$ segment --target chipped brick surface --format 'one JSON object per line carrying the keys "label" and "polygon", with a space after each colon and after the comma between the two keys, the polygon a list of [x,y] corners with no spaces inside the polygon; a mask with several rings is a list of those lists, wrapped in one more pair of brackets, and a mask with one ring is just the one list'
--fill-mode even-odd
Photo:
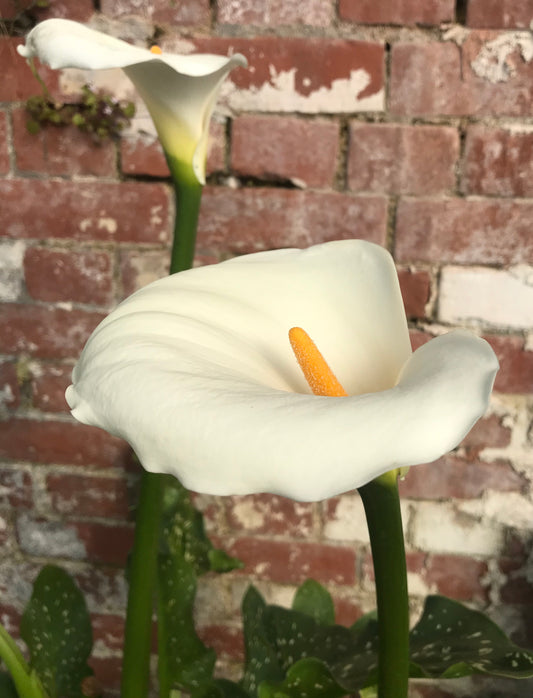
{"label": "chipped brick surface", "polygon": [[388,24],[411,25],[418,24],[433,25],[453,20],[455,7],[453,0],[431,0],[421,3],[416,0],[340,0],[339,7],[339,14],[341,19],[358,23],[373,24]]}

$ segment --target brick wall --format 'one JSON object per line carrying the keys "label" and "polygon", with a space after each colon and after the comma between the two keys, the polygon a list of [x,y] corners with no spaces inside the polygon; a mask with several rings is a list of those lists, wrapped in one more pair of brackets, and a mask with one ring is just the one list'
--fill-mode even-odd
{"label": "brick wall", "polygon": [[[165,50],[240,51],[248,57],[250,71],[236,70],[225,85],[212,127],[208,171],[199,229],[198,263],[209,263],[241,253],[283,246],[302,246],[337,238],[360,237],[386,245],[396,257],[415,346],[452,326],[470,327],[488,338],[502,365],[489,413],[454,452],[433,465],[412,469],[402,488],[413,610],[427,592],[441,592],[488,610],[521,643],[533,645],[532,488],[533,326],[533,40],[528,28],[533,18],[532,0],[364,0],[253,0],[151,0],[140,15],[136,0],[100,0],[97,13],[91,0],[55,0],[34,15],[75,18],[139,43],[156,34]],[[166,273],[173,207],[165,164],[142,104],[123,139],[97,144],[74,129],[47,128],[35,137],[26,131],[23,101],[40,87],[15,51],[26,16],[15,18],[14,0],[0,0],[0,13],[12,35],[0,35],[0,314],[0,621],[12,628],[29,594],[30,581],[44,560],[56,560],[73,572],[88,596],[95,623],[97,673],[111,687],[116,687],[125,598],[123,566],[131,539],[137,473],[126,446],[103,432],[73,423],[62,396],[73,364],[93,326],[125,295]],[[198,617],[204,638],[222,652],[227,671],[242,654],[237,607],[250,579],[272,600],[289,603],[295,585],[310,575],[327,584],[336,598],[339,620],[348,623],[374,605],[372,566],[359,496],[350,494],[319,504],[298,504],[275,497],[197,498],[219,543],[247,563],[243,572],[202,581]],[[57,99],[73,99],[88,75],[40,71]],[[491,680],[481,685],[458,684],[459,695],[513,695],[509,685]],[[134,94],[126,78],[116,73],[94,75],[94,83],[124,98]],[[422,688],[412,688],[418,698],[450,694]]]}

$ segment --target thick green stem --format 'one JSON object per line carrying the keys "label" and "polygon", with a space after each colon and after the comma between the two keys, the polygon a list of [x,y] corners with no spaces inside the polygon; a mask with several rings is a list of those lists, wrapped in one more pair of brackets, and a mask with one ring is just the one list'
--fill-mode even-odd
{"label": "thick green stem", "polygon": [[[140,496],[137,511],[135,537],[129,568],[129,587],[125,634],[121,692],[122,698],[147,698],[149,687],[152,616],[157,579],[157,563],[164,482],[163,476],[143,471]],[[167,156],[171,171],[176,195],[176,217],[170,269],[170,274],[192,267],[196,238],[196,233],[202,188],[191,169]]]}
{"label": "thick green stem", "polygon": [[408,689],[409,663],[409,614],[406,563],[400,505],[397,484],[397,471],[392,471],[359,489],[365,510],[370,536],[375,576],[377,602],[379,643],[378,650],[378,698],[406,698]]}

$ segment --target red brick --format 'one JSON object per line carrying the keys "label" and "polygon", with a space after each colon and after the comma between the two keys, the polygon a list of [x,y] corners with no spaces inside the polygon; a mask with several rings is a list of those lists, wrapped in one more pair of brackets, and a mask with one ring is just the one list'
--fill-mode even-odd
{"label": "red brick", "polygon": [[30,134],[26,125],[30,117],[23,108],[13,112],[13,135],[17,170],[21,172],[44,173],[52,175],[79,175],[112,176],[116,175],[116,156],[114,143],[111,139],[99,140],[73,126],[62,126],[46,125],[36,134]]}
{"label": "red brick", "polygon": [[8,466],[0,466],[0,505],[18,508],[29,508],[33,506],[33,499],[32,478],[30,473],[19,468],[15,469]]}
{"label": "red brick", "polygon": [[20,392],[16,366],[13,362],[5,361],[0,363],[0,408],[5,407],[9,409],[16,409],[20,403]]}
{"label": "red brick", "polygon": [[527,486],[526,481],[505,461],[484,462],[478,461],[467,461],[453,454],[447,454],[433,463],[412,467],[404,480],[400,482],[400,490],[403,497],[419,499],[477,498],[482,495],[486,490],[509,491],[519,492]]}
{"label": "red brick", "polygon": [[405,308],[406,314],[408,318],[423,318],[426,316],[425,307],[430,298],[431,279],[429,273],[422,271],[414,271],[405,269],[398,271],[400,286]]}
{"label": "red brick", "polygon": [[423,331],[416,329],[411,328],[409,331],[410,339],[411,343],[412,351],[416,351],[419,347],[431,340],[433,337],[427,333]]}
{"label": "red brick", "polygon": [[4,180],[2,206],[0,210],[0,234],[11,238],[42,239],[65,239],[153,243],[167,242],[169,238],[168,211],[169,207],[169,192],[164,184],[132,182],[85,182],[27,179]]}
{"label": "red brick", "polygon": [[533,196],[533,132],[522,132],[514,133],[504,129],[492,128],[481,126],[472,126],[467,129],[465,152],[464,177],[462,189],[467,194],[478,194],[492,196],[506,196],[529,197]]}
{"label": "red brick", "polygon": [[8,132],[7,115],[5,111],[0,111],[0,175],[7,174],[10,170],[10,161],[8,147]]}
{"label": "red brick", "polygon": [[533,583],[526,577],[520,575],[511,577],[503,586],[500,591],[501,598],[504,603],[523,604],[530,606],[533,604]]}
{"label": "red brick", "polygon": [[350,127],[350,135],[348,161],[348,187],[355,191],[368,191],[398,194],[428,195],[448,191],[455,187],[455,167],[459,153],[459,137],[456,129],[449,127],[426,126],[422,125],[411,126],[405,125],[352,123]]}
{"label": "red brick", "polygon": [[422,3],[417,0],[340,0],[339,7],[339,16],[343,20],[366,24],[392,24],[409,25],[420,24],[431,25],[454,20],[455,5],[454,0],[426,0]]}
{"label": "red brick", "polygon": [[296,502],[282,497],[264,494],[241,497],[229,497],[226,501],[228,520],[231,529],[241,533],[245,532],[261,534],[282,535],[301,537],[307,537],[313,532],[313,505],[309,504]]}
{"label": "red brick", "polygon": [[236,628],[223,625],[210,625],[208,626],[198,627],[197,631],[200,638],[207,646],[214,649],[218,657],[242,662],[244,658],[244,644],[242,631],[240,628]]}
{"label": "red brick", "polygon": [[98,313],[30,305],[4,304],[0,319],[0,352],[8,354],[27,353],[33,356],[44,358],[58,358],[77,357],[92,331],[104,316]]}
{"label": "red brick", "polygon": [[[305,98],[320,90],[331,90],[337,80],[349,80],[355,71],[364,71],[369,79],[354,96],[354,109],[358,100],[376,95],[382,91],[384,84],[384,46],[380,43],[337,39],[303,38],[263,36],[252,39],[234,37],[230,38],[195,38],[194,43],[198,51],[225,54],[231,52],[240,52],[248,58],[249,69],[235,69],[230,76],[230,81],[240,89],[258,91],[264,86],[272,86],[274,76],[284,73],[294,73],[294,89],[298,96]],[[338,107],[333,100],[330,104],[331,111],[347,111],[345,106]],[[317,112],[315,107],[310,110]]]}
{"label": "red brick", "polygon": [[94,8],[92,0],[49,0],[47,7],[35,7],[35,0],[0,0],[0,17],[4,19],[16,19],[23,11],[30,10],[29,16],[38,21],[42,21],[49,18],[65,18],[81,22],[85,22],[89,20],[94,12]]}
{"label": "red brick", "polygon": [[[166,161],[160,142],[154,139],[123,137],[120,142],[122,171],[127,175],[145,175],[155,177],[169,177],[170,173]],[[206,168],[207,175],[225,169],[225,124],[212,119],[210,126]]]}
{"label": "red brick", "polygon": [[65,464],[102,467],[123,467],[129,458],[130,448],[122,441],[97,428],[68,422],[50,421],[41,422],[28,419],[14,419],[0,423],[0,457],[16,461],[20,460],[44,464]]}
{"label": "red brick", "polygon": [[500,363],[500,369],[496,377],[494,389],[498,392],[507,393],[533,393],[533,351],[526,350],[523,338],[519,336],[491,335],[485,337],[494,350]]}
{"label": "red brick", "polygon": [[60,514],[75,514],[79,516],[90,516],[106,518],[117,518],[126,519],[132,507],[126,481],[124,479],[90,476],[62,473],[62,474],[49,474],[46,479],[46,488],[51,500],[53,509]]}
{"label": "red brick", "polygon": [[[0,80],[0,102],[23,101],[34,95],[42,95],[42,87],[32,73],[25,59],[18,54],[16,50],[17,45],[24,43],[23,39],[0,35],[0,64],[2,68],[2,80]],[[58,94],[58,71],[54,71],[37,63],[39,74],[54,96]]]}
{"label": "red brick", "polygon": [[511,429],[503,424],[501,418],[497,415],[493,414],[478,421],[463,441],[462,445],[468,450],[469,459],[471,455],[476,455],[485,448],[502,448],[510,445],[511,439]]}
{"label": "red brick", "polygon": [[469,0],[467,7],[467,26],[481,28],[506,28],[529,29],[533,16],[533,8],[531,0]]}
{"label": "red brick", "polygon": [[396,232],[396,257],[399,262],[412,262],[419,261],[440,263],[449,262],[464,264],[508,264],[533,263],[533,237],[531,233],[531,221],[533,217],[533,205],[530,201],[449,198],[445,199],[415,199],[405,198],[400,201],[397,211]]}
{"label": "red brick", "polygon": [[332,0],[302,0],[296,3],[287,2],[281,0],[234,0],[219,0],[217,19],[219,23],[242,25],[278,26],[283,25],[299,24],[315,26],[328,26],[333,18],[333,5]]}
{"label": "red brick", "polygon": [[239,558],[246,565],[241,574],[252,574],[257,577],[280,583],[300,583],[310,577],[322,583],[348,584],[352,586],[355,582],[355,551],[350,547],[330,546],[314,543],[298,543],[252,538],[237,539],[231,546],[223,545],[230,554]]}
{"label": "red brick", "polygon": [[47,412],[68,412],[69,408],[65,398],[65,390],[71,384],[72,365],[52,364],[45,363],[40,365],[32,364],[32,376],[31,380],[33,404],[35,408]]}
{"label": "red brick", "polygon": [[[185,25],[208,24],[210,17],[209,0],[181,0],[177,2],[169,2],[169,0],[153,0],[142,6],[142,14],[148,20],[156,24],[172,24]],[[141,9],[137,0],[101,0],[101,13],[115,18],[139,15]]]}
{"label": "red brick", "polygon": [[101,251],[86,251],[78,252],[54,250],[47,248],[27,248],[24,259],[24,271],[26,287],[33,299],[44,301],[67,301],[106,306],[113,302],[113,265],[109,253]]}
{"label": "red brick", "polygon": [[123,296],[125,297],[151,282],[168,275],[170,260],[169,251],[165,250],[150,251],[126,250],[120,252],[120,270]]}
{"label": "red brick", "polygon": [[111,652],[121,652],[123,647],[124,629],[125,622],[123,617],[116,614],[100,613],[91,613],[91,619],[94,642],[102,645]]}
{"label": "red brick", "polygon": [[110,691],[118,691],[121,685],[122,655],[110,656],[96,656],[93,654],[88,661],[89,666],[93,669],[95,677],[99,686],[104,687],[106,695]]}
{"label": "red brick", "polygon": [[446,115],[488,115],[525,116],[530,114],[533,97],[533,63],[524,61],[517,47],[507,58],[507,80],[495,80],[487,73],[494,70],[494,56],[488,55],[480,76],[474,72],[475,67],[480,72],[479,56],[490,49],[489,42],[498,38],[497,34],[484,32],[472,32],[460,47],[452,42],[400,43],[394,45],[391,56],[390,106],[392,114],[413,116]]}
{"label": "red brick", "polygon": [[339,130],[338,124],[330,121],[322,120],[305,120],[296,118],[280,117],[245,116],[234,120],[232,128],[232,141],[231,164],[236,173],[265,179],[278,178],[291,180],[309,187],[324,188],[332,188],[337,166]]}
{"label": "red brick", "polygon": [[335,615],[336,623],[348,627],[354,623],[363,615],[363,611],[358,603],[356,603],[352,597],[346,598],[333,596],[335,611]]}
{"label": "red brick", "polygon": [[198,231],[198,246],[208,248],[222,248],[231,253],[242,253],[281,247],[304,247],[329,240],[353,238],[362,238],[381,244],[385,244],[386,234],[387,204],[385,197],[375,196],[353,196],[332,192],[307,192],[285,189],[247,188],[235,190],[219,187],[207,187],[204,193]]}
{"label": "red brick", "polygon": [[86,554],[86,559],[90,561],[113,565],[125,566],[127,558],[133,544],[134,534],[134,526],[126,525],[108,525],[103,523],[85,522],[69,522],[68,526],[74,528],[79,538],[85,546]]}

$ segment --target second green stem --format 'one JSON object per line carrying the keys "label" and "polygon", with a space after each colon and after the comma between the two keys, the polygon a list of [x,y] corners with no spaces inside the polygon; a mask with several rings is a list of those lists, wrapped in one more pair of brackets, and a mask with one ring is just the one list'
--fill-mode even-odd
{"label": "second green stem", "polygon": [[374,568],[376,589],[378,620],[378,698],[407,698],[409,671],[409,613],[406,562],[401,514],[396,471],[391,471],[364,486],[359,489],[365,510],[370,537]]}

